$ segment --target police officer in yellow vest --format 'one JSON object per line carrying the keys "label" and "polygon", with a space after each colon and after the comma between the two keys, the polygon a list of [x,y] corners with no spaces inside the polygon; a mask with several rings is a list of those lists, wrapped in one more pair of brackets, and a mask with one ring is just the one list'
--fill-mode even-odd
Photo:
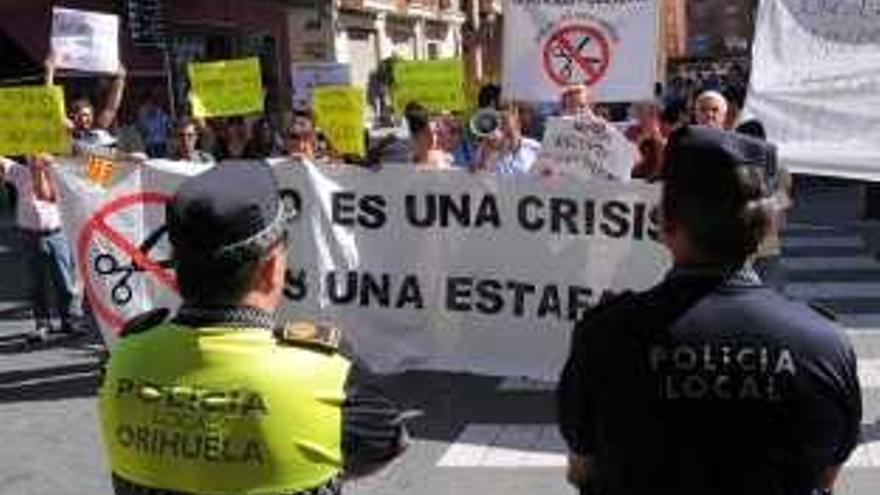
{"label": "police officer in yellow vest", "polygon": [[100,414],[103,434],[117,495],[228,494],[339,494],[342,479],[369,474],[400,454],[406,446],[402,415],[392,402],[382,397],[339,347],[339,333],[335,329],[303,323],[276,328],[271,314],[281,302],[286,268],[286,217],[272,170],[261,163],[217,167],[184,182],[167,208],[167,221],[183,304],[172,320],[165,322],[168,311],[151,312],[130,323],[112,353],[100,391]]}

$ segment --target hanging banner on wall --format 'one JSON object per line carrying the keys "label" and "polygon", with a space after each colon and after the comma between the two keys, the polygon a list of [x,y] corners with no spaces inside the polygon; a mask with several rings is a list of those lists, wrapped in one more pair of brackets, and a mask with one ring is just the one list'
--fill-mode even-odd
{"label": "hanging banner on wall", "polygon": [[598,101],[637,101],[652,99],[655,79],[659,37],[658,0],[630,0],[610,2],[605,0],[576,0],[563,2],[524,0],[506,0],[504,13],[503,94],[514,100],[535,102],[556,101],[565,85],[584,84],[593,89]]}
{"label": "hanging banner on wall", "polygon": [[880,102],[880,13],[873,2],[823,2],[800,0],[765,0],[760,3],[753,50],[750,85],[742,120],[756,118],[764,125],[769,140],[778,145],[780,161],[793,172],[880,181],[880,116],[876,111]]}

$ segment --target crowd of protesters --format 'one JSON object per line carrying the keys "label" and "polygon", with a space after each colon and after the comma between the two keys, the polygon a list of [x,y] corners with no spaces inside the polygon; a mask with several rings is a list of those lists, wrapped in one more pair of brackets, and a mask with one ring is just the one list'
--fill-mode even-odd
{"label": "crowd of protesters", "polygon": [[[376,138],[365,129],[366,157],[338,155],[317,125],[310,110],[282,112],[280,116],[259,115],[204,119],[182,116],[173,119],[164,87],[156,86],[136,94],[128,89],[124,67],[112,79],[100,108],[88,98],[76,97],[69,102],[69,126],[75,150],[105,148],[143,158],[161,158],[207,164],[225,161],[288,156],[325,164],[347,164],[377,168],[396,164],[413,166],[425,170],[461,169],[506,175],[536,174],[545,120],[552,115],[585,117],[612,120],[638,150],[631,176],[651,180],[661,173],[666,138],[676,129],[689,122],[719,128],[732,128],[741,104],[746,75],[736,64],[721,71],[718,67],[700,67],[696,70],[678,70],[665,88],[658,86],[655,100],[622,105],[597,104],[589,87],[575,84],[562,90],[558,101],[539,106],[522,104],[506,99],[498,85],[484,85],[479,92],[476,111],[471,115],[432,112],[418,102],[410,102],[403,111],[401,130]],[[54,189],[44,169],[52,157],[44,156],[28,160],[28,167],[5,159],[2,176],[21,200],[17,204],[19,226],[29,240],[34,280],[46,281],[33,287],[37,325],[34,340],[45,340],[50,329],[48,301],[58,301],[63,331],[77,331],[74,275],[69,247],[58,238],[60,227]],[[51,54],[46,61],[46,84],[55,84],[56,62]],[[738,130],[763,138],[760,122],[745,122]]]}

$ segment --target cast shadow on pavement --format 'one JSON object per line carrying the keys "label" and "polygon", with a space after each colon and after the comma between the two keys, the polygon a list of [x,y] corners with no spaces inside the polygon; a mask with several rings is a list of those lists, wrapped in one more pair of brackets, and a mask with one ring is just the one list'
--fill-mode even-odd
{"label": "cast shadow on pavement", "polygon": [[96,362],[65,365],[31,370],[13,371],[0,373],[0,403],[10,403],[34,401],[43,401],[76,398],[95,397],[100,380],[100,364]]}
{"label": "cast shadow on pavement", "polygon": [[555,425],[555,398],[553,390],[525,391],[502,391],[498,389],[503,379],[496,377],[438,372],[418,371],[383,377],[380,382],[383,389],[402,409],[420,411],[421,415],[407,422],[409,433],[416,438],[446,442],[453,442],[467,426],[475,424],[538,425]]}

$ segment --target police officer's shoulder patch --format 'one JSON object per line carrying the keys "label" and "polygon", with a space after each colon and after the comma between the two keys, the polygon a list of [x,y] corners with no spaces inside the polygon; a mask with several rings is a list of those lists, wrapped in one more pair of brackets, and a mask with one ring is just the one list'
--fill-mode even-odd
{"label": "police officer's shoulder patch", "polygon": [[274,334],[278,342],[284,345],[299,346],[334,353],[339,351],[341,339],[341,333],[338,328],[324,324],[309,322],[291,322],[275,328]]}
{"label": "police officer's shoulder patch", "polygon": [[812,301],[807,303],[810,309],[822,316],[826,319],[832,321],[838,321],[838,316],[832,309],[825,305],[818,302]]}
{"label": "police officer's shoulder patch", "polygon": [[123,327],[120,333],[121,338],[145,332],[165,322],[171,312],[166,308],[158,308],[153,310],[143,313],[129,320]]}

